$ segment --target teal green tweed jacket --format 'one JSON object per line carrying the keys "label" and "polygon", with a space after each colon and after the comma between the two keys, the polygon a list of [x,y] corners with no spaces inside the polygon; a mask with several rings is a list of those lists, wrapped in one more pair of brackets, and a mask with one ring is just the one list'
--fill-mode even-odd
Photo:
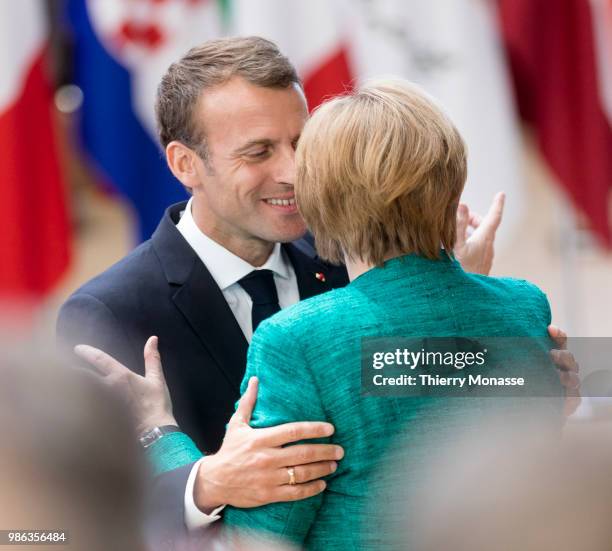
{"label": "teal green tweed jacket", "polygon": [[[344,447],[345,455],[336,472],[328,478],[326,492],[309,499],[291,503],[278,503],[251,509],[225,509],[225,524],[249,531],[261,531],[287,539],[308,549],[342,550],[349,549],[382,549],[384,538],[370,522],[373,508],[383,512],[387,504],[382,496],[399,482],[381,474],[390,470],[385,458],[398,445],[408,445],[430,430],[440,434],[441,425],[450,435],[470,418],[458,414],[466,406],[466,398],[384,397],[361,396],[361,337],[502,336],[546,338],[551,316],[548,301],[539,289],[526,281],[481,276],[465,273],[457,262],[444,256],[435,262],[412,254],[389,261],[361,275],[345,287],[301,302],[280,312],[260,325],[252,339],[243,389],[249,377],[256,375],[260,381],[259,394],[251,426],[266,427],[293,421],[328,421],[336,427],[336,432],[329,440]],[[173,450],[158,450],[153,458],[159,471],[195,460],[193,453],[182,453],[178,442]],[[413,455],[401,476],[401,485],[419,485],[410,475],[414,461],[427,461],[429,449]],[[562,420],[560,399],[559,406],[552,414]]]}

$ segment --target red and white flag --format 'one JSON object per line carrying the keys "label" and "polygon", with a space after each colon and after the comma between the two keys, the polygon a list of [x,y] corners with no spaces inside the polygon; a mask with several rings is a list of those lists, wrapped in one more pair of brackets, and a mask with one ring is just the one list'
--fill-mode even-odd
{"label": "red and white flag", "polygon": [[576,208],[588,218],[593,233],[599,237],[602,244],[608,247],[612,246],[611,222],[609,213],[612,188],[612,131],[611,126],[612,100],[611,61],[612,57],[612,3],[608,0],[565,0],[552,4],[547,0],[500,0],[501,13],[507,47],[510,57],[522,117],[533,125],[543,155]]}
{"label": "red and white flag", "polygon": [[0,300],[4,303],[39,301],[51,289],[66,269],[69,261],[69,223],[66,210],[65,192],[55,145],[56,140],[52,115],[52,89],[45,71],[45,54],[48,33],[43,3],[38,0],[20,0],[0,3],[0,66],[2,73],[0,80],[0,176],[2,192],[0,202]]}

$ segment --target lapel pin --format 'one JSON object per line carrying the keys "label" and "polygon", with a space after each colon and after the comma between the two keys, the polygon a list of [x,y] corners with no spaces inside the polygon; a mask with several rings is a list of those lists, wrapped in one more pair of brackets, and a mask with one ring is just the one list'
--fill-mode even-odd
{"label": "lapel pin", "polygon": [[325,282],[326,280],[325,275],[321,272],[316,272],[315,275],[316,279],[322,282]]}

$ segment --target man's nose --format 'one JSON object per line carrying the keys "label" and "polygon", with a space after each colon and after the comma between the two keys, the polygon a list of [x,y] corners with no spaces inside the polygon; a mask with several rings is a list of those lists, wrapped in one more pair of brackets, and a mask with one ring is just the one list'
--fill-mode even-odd
{"label": "man's nose", "polygon": [[295,152],[293,147],[283,147],[279,152],[275,168],[275,181],[278,183],[290,185],[294,185],[295,181]]}

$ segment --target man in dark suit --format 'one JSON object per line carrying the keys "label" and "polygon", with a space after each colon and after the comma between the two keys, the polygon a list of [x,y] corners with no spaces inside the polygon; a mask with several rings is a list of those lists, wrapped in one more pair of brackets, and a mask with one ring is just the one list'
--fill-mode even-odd
{"label": "man in dark suit", "polygon": [[[302,238],[307,230],[296,208],[293,191],[295,147],[308,112],[301,85],[293,67],[271,42],[257,37],[211,41],[193,49],[169,68],[159,87],[156,109],[160,136],[170,170],[192,195],[191,201],[169,207],[153,236],[118,263],[77,290],[62,307],[58,321],[58,336],[63,345],[89,344],[103,350],[137,374],[126,371],[118,383],[129,389],[144,380],[143,346],[150,335],[157,335],[174,412],[155,427],[142,425],[144,445],[159,445],[177,422],[206,453],[217,452],[234,406],[245,369],[247,344],[258,323],[281,308],[348,282],[346,270],[319,262],[311,242]],[[293,426],[232,433],[232,445],[167,479],[170,508],[191,528],[219,518],[210,512],[219,505],[253,506],[275,501],[299,499],[322,491],[325,485],[318,479],[333,471],[342,452],[337,446],[314,444],[283,449],[282,444],[331,434],[329,424],[307,422]],[[493,237],[501,216],[503,198],[497,200],[491,219],[456,250],[465,252],[464,267],[473,259],[485,271],[490,268]],[[214,500],[203,488],[218,488]]]}

